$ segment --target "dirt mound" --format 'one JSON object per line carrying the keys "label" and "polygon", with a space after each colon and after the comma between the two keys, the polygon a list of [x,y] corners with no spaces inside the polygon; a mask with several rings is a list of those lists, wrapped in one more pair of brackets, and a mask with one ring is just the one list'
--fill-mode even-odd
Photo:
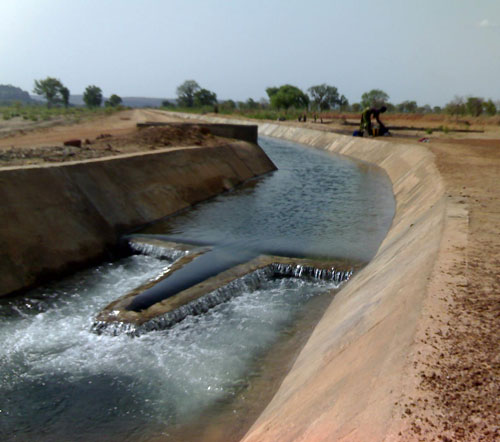
{"label": "dirt mound", "polygon": [[198,146],[213,145],[221,140],[213,136],[207,128],[202,127],[195,125],[191,126],[175,125],[170,126],[152,127],[139,128],[134,133],[110,138],[107,137],[97,140],[96,145],[105,143],[107,144],[112,143],[113,147],[122,147],[131,145],[135,145],[149,149],[153,149],[174,146],[185,146],[196,145]]}
{"label": "dirt mound", "polygon": [[125,153],[132,153],[174,147],[197,146],[212,146],[219,145],[225,141],[221,138],[213,136],[207,128],[195,125],[189,126],[174,125],[168,126],[140,128],[123,135],[112,135],[104,132],[93,139],[81,139],[81,148],[74,145],[63,145],[32,147],[13,147],[0,151],[0,167],[27,165],[33,165],[58,162],[75,161],[112,156]]}

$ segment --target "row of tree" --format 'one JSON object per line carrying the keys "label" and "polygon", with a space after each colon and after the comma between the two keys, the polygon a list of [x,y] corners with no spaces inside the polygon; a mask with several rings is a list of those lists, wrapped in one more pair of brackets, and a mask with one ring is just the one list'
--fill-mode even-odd
{"label": "row of tree", "polygon": [[[444,112],[454,116],[467,115],[478,116],[482,114],[494,115],[500,110],[500,102],[495,103],[490,99],[486,100],[479,97],[456,97],[443,108],[438,106],[432,107],[430,105],[418,106],[416,101],[407,100],[396,105],[390,103],[388,94],[382,90],[376,89],[363,93],[360,102],[350,104],[346,97],[340,93],[336,87],[326,84],[315,85],[307,89],[308,94],[304,92],[298,87],[288,84],[277,87],[267,87],[266,92],[269,100],[263,99],[257,102],[250,98],[245,102],[236,102],[232,100],[218,101],[216,93],[201,87],[195,80],[187,80],[177,88],[177,106],[190,108],[197,107],[212,106],[216,111],[220,108],[224,111],[266,109],[287,110],[291,108],[318,111],[336,110],[358,112],[367,107],[377,107],[386,106],[389,112],[412,113],[439,113]],[[59,79],[48,77],[42,80],[35,80],[33,92],[45,98],[48,107],[59,106],[69,107],[70,91]],[[101,107],[103,100],[102,90],[97,86],[89,85],[84,91],[83,100],[88,108]],[[108,106],[115,107],[122,103],[122,99],[114,93],[104,104]],[[163,106],[174,106],[172,102],[164,101]]]}
{"label": "row of tree", "polygon": [[[222,105],[226,109],[237,108],[253,109],[262,108],[271,108],[279,110],[286,110],[291,108],[324,111],[332,109],[349,110],[349,101],[345,96],[340,94],[336,87],[325,84],[311,86],[308,90],[309,96],[297,87],[289,84],[278,87],[269,87],[265,90],[270,100],[262,100],[258,103],[250,98],[245,102],[236,103],[232,100],[227,100],[219,103],[215,93],[203,88],[194,80],[187,80],[177,88],[177,106],[182,107],[193,107]],[[352,105],[357,108],[372,106],[377,107],[388,103],[389,96],[383,90],[375,89],[362,95],[361,103]],[[170,106],[173,104],[165,100],[164,106]]]}
{"label": "row of tree", "polygon": [[[377,107],[386,106],[389,112],[410,113],[447,113],[451,115],[467,115],[478,116],[482,114],[495,115],[500,109],[500,102],[495,103],[490,99],[486,100],[478,97],[469,97],[465,99],[461,97],[456,97],[444,107],[427,105],[419,106],[416,101],[407,100],[395,105],[389,101],[389,95],[381,89],[373,89],[362,94],[360,102],[350,104],[347,98],[339,92],[336,87],[325,84],[315,85],[307,89],[308,95],[299,88],[288,84],[277,87],[267,87],[266,92],[269,100],[263,99],[257,102],[250,98],[245,102],[236,102],[232,100],[226,100],[219,102],[215,93],[203,88],[194,80],[187,80],[177,88],[177,106],[182,107],[192,107],[213,106],[228,111],[239,109],[244,110],[266,109],[287,110],[291,108],[298,109],[306,109],[314,111],[325,111],[334,109],[344,111],[360,112],[367,107]],[[173,106],[172,102],[164,101],[164,106]]]}
{"label": "row of tree", "polygon": [[[49,108],[55,106],[60,106],[69,107],[70,90],[64,86],[60,80],[52,77],[48,77],[41,80],[35,80],[33,92],[38,95],[44,97]],[[83,96],[83,100],[87,107],[91,108],[100,107],[103,101],[102,89],[94,85],[89,85],[85,90]],[[105,106],[115,107],[122,103],[122,99],[118,95],[114,94],[105,102]]]}

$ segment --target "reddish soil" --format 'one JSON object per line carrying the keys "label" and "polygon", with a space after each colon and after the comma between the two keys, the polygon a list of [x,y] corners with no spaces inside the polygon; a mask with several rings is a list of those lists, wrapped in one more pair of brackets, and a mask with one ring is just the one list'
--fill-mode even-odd
{"label": "reddish soil", "polygon": [[[468,215],[461,229],[451,224],[445,230],[440,252],[434,273],[429,283],[429,298],[416,340],[417,348],[410,361],[409,386],[403,395],[403,399],[397,406],[401,429],[400,440],[485,441],[500,441],[500,180],[500,139],[450,139],[432,139],[424,145],[435,155],[437,166],[445,181],[447,197],[451,203]],[[418,141],[404,139],[405,143]],[[394,142],[403,141],[393,138]]]}

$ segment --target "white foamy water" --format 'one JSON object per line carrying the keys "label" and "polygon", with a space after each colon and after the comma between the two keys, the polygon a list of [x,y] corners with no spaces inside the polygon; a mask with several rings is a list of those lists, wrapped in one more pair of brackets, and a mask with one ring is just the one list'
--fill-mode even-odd
{"label": "white foamy water", "polygon": [[0,435],[2,440],[140,440],[171,425],[184,424],[215,404],[229,400],[246,386],[252,374],[249,369],[253,361],[265,352],[292,323],[300,308],[313,296],[326,291],[333,283],[292,279],[279,279],[265,282],[256,290],[242,293],[201,316],[190,316],[168,330],[148,333],[138,337],[98,335],[90,331],[93,318],[104,305],[138,285],[157,276],[166,270],[168,262],[149,256],[137,255],[78,274],[59,283],[33,292],[25,299],[2,303],[0,310],[4,319],[0,327],[1,351],[0,387],[2,398],[0,417]]}

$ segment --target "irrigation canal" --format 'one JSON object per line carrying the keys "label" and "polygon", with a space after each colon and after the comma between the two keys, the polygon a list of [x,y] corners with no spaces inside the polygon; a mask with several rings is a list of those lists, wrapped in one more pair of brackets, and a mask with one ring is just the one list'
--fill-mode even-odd
{"label": "irrigation canal", "polygon": [[[97,313],[111,301],[167,271],[174,260],[151,248],[114,262],[106,263],[30,292],[21,298],[0,301],[0,339],[3,344],[0,350],[0,439],[49,441],[146,440],[157,437],[169,439],[197,437],[219,416],[231,414],[233,422],[247,422],[255,387],[265,388],[265,377],[282,370],[276,363],[290,363],[294,337],[305,324],[312,327],[330,301],[339,282],[312,278],[274,278],[262,270],[238,281],[230,296],[203,315],[189,315],[168,329],[155,331],[132,338],[125,334],[114,336],[94,333],[91,326]],[[326,259],[343,259],[360,264],[372,258],[390,226],[395,208],[389,179],[376,168],[344,158],[276,139],[264,138],[258,141],[278,167],[277,171],[149,227],[140,234],[213,246],[213,255],[197,263],[204,269],[223,252],[237,263],[260,254]]]}

